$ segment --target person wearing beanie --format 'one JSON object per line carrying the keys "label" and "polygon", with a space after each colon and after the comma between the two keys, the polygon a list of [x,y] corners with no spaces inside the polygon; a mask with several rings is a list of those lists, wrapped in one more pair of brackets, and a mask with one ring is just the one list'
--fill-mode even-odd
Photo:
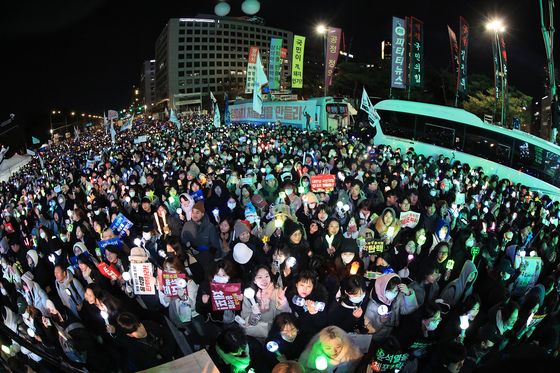
{"label": "person wearing beanie", "polygon": [[342,281],[350,275],[358,275],[363,276],[365,272],[365,266],[359,254],[359,249],[356,240],[349,238],[344,238],[342,241],[339,252],[335,257],[334,262],[339,280]]}
{"label": "person wearing beanie", "polygon": [[185,222],[181,232],[181,240],[184,245],[189,245],[199,252],[195,256],[196,260],[207,270],[215,259],[222,257],[221,246],[219,238],[215,228],[206,215],[203,201],[199,201],[194,204],[191,213],[191,220]]}

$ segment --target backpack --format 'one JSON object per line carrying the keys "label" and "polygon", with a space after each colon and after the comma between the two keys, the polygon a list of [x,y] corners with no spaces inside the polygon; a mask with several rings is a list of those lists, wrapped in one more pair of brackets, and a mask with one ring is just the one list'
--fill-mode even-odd
{"label": "backpack", "polygon": [[76,348],[76,344],[70,334],[71,331],[78,329],[82,329],[85,327],[80,323],[76,322],[70,324],[64,329],[57,324],[55,324],[58,331],[59,337],[59,342],[67,358],[71,361],[77,363],[85,364],[87,360],[86,351],[81,352]]}

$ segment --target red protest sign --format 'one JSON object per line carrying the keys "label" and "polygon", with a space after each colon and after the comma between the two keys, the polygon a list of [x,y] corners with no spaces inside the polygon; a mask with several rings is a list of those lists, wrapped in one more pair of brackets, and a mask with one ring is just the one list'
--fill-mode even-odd
{"label": "red protest sign", "polygon": [[108,278],[112,280],[119,278],[121,274],[120,273],[113,264],[108,265],[104,262],[100,262],[100,263],[96,265],[101,274]]}
{"label": "red protest sign", "polygon": [[158,269],[158,279],[159,289],[167,296],[173,298],[178,296],[178,292],[177,279],[180,278],[186,279],[186,275],[181,273],[162,271]]}
{"label": "red protest sign", "polygon": [[220,283],[210,282],[211,287],[212,311],[236,310],[241,310],[241,283],[226,283],[224,284]]}
{"label": "red protest sign", "polygon": [[327,174],[322,174],[320,175],[311,176],[310,182],[311,184],[311,189],[313,192],[318,191],[331,191],[335,189],[336,183],[336,179],[335,175]]}

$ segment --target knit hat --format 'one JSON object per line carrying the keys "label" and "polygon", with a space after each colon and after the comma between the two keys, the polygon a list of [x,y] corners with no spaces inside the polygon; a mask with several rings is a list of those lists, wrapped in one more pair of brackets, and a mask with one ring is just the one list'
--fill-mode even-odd
{"label": "knit hat", "polygon": [[233,257],[235,261],[236,262],[240,264],[246,264],[251,258],[253,254],[253,252],[246,244],[242,243],[238,243],[234,246],[233,251]]}
{"label": "knit hat", "polygon": [[33,263],[33,267],[37,266],[38,262],[38,253],[34,250],[29,250],[27,253],[27,254],[31,259]]}
{"label": "knit hat", "polygon": [[307,192],[302,198],[306,200],[308,204],[318,204],[318,199],[316,195],[312,192]]}
{"label": "knit hat", "polygon": [[148,255],[145,249],[144,249],[140,247],[133,247],[130,252],[129,259],[130,262],[138,263],[142,263],[147,261],[148,259]]}
{"label": "knit hat", "polygon": [[234,229],[236,236],[237,237],[238,237],[243,233],[248,232],[246,233],[250,233],[250,229],[248,226],[248,224],[241,220],[239,220],[235,223],[234,228]]}
{"label": "knit hat", "polygon": [[194,204],[193,209],[195,209],[201,212],[201,213],[205,213],[205,209],[204,204],[202,201],[199,201]]}
{"label": "knit hat", "polygon": [[284,223],[283,230],[285,237],[289,238],[292,234],[298,230],[302,230],[302,229],[301,225],[297,223],[290,219],[286,219]]}
{"label": "knit hat", "polygon": [[341,253],[350,252],[356,254],[358,254],[359,249],[356,240],[351,238],[344,238],[342,242],[342,243],[340,251]]}

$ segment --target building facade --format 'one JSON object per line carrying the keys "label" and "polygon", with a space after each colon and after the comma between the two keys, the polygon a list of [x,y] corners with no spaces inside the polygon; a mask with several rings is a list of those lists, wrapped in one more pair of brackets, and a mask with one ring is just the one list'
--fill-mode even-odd
{"label": "building facade", "polygon": [[156,101],[155,92],[155,70],[156,60],[148,60],[143,62],[141,71],[140,82],[139,88],[142,101],[142,104],[147,106],[148,109],[155,105]]}
{"label": "building facade", "polygon": [[292,32],[270,27],[242,18],[207,16],[193,18],[171,18],[157,39],[155,47],[155,89],[156,105],[174,107],[180,112],[192,108],[201,107],[203,102],[208,102],[209,90],[216,96],[220,96],[227,92],[230,98],[244,95],[248,55],[250,46],[258,46],[265,73],[268,69],[268,54],[271,38],[282,38],[282,47],[288,50],[287,58],[282,60],[281,89],[287,87],[287,79],[291,72],[291,54],[293,38]]}

